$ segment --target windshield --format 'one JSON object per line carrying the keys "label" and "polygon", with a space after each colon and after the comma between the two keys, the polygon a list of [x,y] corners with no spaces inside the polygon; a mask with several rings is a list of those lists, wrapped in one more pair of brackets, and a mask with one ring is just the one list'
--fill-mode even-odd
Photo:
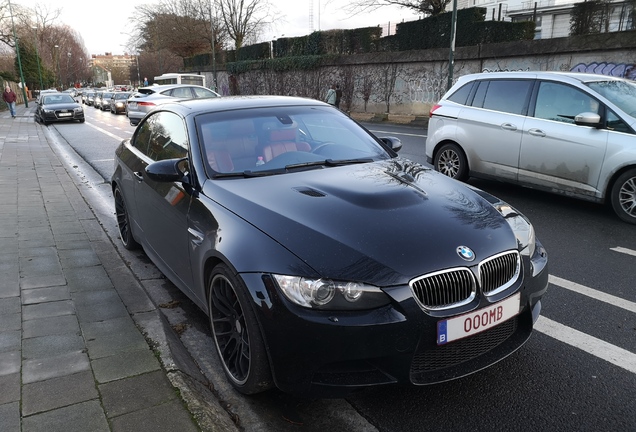
{"label": "windshield", "polygon": [[636,116],[636,83],[627,81],[605,81],[591,82],[587,83],[588,86],[612,102],[622,110],[632,116]]}
{"label": "windshield", "polygon": [[196,119],[198,133],[204,158],[208,163],[210,177],[220,177],[220,174],[255,175],[280,174],[301,169],[321,169],[351,163],[363,163],[393,157],[374,137],[341,112],[327,107],[294,107],[257,108],[200,115]]}
{"label": "windshield", "polygon": [[76,102],[70,95],[66,94],[58,94],[60,95],[50,96],[46,96],[43,103],[46,105],[49,104],[72,103]]}

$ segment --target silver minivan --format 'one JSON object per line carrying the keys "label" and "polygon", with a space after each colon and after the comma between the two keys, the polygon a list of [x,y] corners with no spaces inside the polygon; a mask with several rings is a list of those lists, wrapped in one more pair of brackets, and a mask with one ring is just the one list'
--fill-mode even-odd
{"label": "silver minivan", "polygon": [[436,170],[463,182],[471,176],[501,180],[595,202],[610,202],[617,215],[624,221],[636,224],[636,82],[604,75],[557,72],[499,72],[465,75],[456,83],[431,110],[426,145],[427,160]]}

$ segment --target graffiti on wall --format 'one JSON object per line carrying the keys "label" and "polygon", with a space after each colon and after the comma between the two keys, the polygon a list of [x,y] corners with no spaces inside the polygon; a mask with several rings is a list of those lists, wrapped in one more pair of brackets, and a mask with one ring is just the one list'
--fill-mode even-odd
{"label": "graffiti on wall", "polygon": [[501,72],[509,72],[513,71],[514,72],[519,72],[530,71],[529,67],[524,68],[526,69],[521,68],[513,69],[508,68],[500,69],[502,68],[494,69],[484,68],[483,67],[482,72],[486,73]]}
{"label": "graffiti on wall", "polygon": [[582,72],[593,73],[618,77],[622,77],[633,80],[636,80],[636,65],[620,63],[621,64],[602,62],[600,63],[594,62],[589,64],[581,63],[574,66],[571,70],[573,72]]}
{"label": "graffiti on wall", "polygon": [[424,77],[411,78],[405,81],[405,86],[408,94],[407,99],[412,103],[418,103],[429,104],[436,103],[444,93],[446,88],[446,80],[441,78],[429,77],[424,76]]}

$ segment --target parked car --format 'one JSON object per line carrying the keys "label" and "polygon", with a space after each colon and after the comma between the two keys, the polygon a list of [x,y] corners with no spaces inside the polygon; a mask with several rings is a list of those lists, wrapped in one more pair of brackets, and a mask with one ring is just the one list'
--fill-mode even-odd
{"label": "parked car", "polygon": [[67,93],[47,93],[40,96],[36,103],[35,120],[47,125],[52,122],[71,121],[77,120],[81,123],[85,122],[84,112],[82,106],[71,96]]}
{"label": "parked car", "polygon": [[99,92],[95,92],[93,103],[92,105],[94,108],[101,109],[102,99],[103,92],[101,91],[97,91]]}
{"label": "parked car", "polygon": [[117,114],[126,112],[126,102],[132,93],[130,92],[123,92],[114,92],[109,100],[109,105],[111,113]]}
{"label": "parked car", "polygon": [[439,171],[458,180],[465,180],[470,176],[496,179],[599,203],[609,202],[618,216],[626,222],[636,224],[636,82],[604,75],[550,72],[503,72],[462,76],[431,110],[426,145],[427,160]]}
{"label": "parked car", "polygon": [[110,100],[114,93],[115,92],[102,92],[101,95],[99,103],[99,108],[101,111],[110,110]]}
{"label": "parked car", "polygon": [[147,87],[141,87],[127,100],[127,115],[130,121],[131,125],[135,125],[153,108],[158,105],[178,99],[211,98],[219,97],[219,94],[202,86],[181,84],[171,84],[169,85],[155,85]]}
{"label": "parked car", "polygon": [[94,104],[95,92],[93,91],[89,91],[85,93],[85,97],[83,94],[83,101],[86,105],[91,106]]}
{"label": "parked car", "polygon": [[458,378],[492,365],[521,347],[531,334],[548,282],[547,256],[528,219],[497,198],[397,155],[402,142],[392,137],[377,138],[340,111],[320,101],[296,97],[253,96],[180,101],[162,105],[143,118],[131,138],[123,141],[116,150],[112,187],[120,236],[125,249],[141,246],[161,271],[208,315],[218,355],[229,382],[239,391],[251,395],[274,386],[292,394],[332,396],[368,386],[395,384],[425,385]]}
{"label": "parked car", "polygon": [[75,98],[77,95],[78,94],[76,89],[71,87],[71,88],[66,89],[62,92],[68,94],[72,97]]}
{"label": "parked car", "polygon": [[40,91],[36,100],[36,104],[40,99],[40,98],[47,94],[52,94],[59,93],[58,90],[54,89],[45,89]]}

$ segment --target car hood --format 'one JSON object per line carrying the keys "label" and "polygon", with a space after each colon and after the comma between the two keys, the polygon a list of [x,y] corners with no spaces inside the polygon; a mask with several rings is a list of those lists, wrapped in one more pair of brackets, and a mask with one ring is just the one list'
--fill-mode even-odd
{"label": "car hood", "polygon": [[245,179],[219,179],[206,182],[204,193],[267,234],[313,268],[323,277],[361,281],[382,286],[402,284],[419,275],[450,267],[471,265],[457,254],[457,247],[464,246],[471,248],[477,257],[474,263],[505,250],[517,249],[517,241],[508,223],[490,203],[468,187],[419,164],[398,158],[386,161],[321,169],[289,174]]}

